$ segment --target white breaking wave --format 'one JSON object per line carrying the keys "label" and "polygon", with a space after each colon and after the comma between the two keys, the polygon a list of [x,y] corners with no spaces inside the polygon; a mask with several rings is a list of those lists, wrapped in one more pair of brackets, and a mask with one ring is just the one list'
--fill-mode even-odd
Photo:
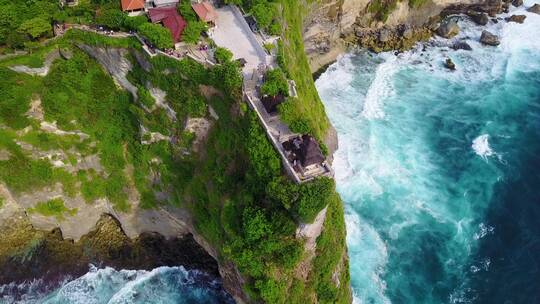
{"label": "white breaking wave", "polygon": [[390,54],[383,54],[382,56],[386,55],[385,62],[379,65],[376,72],[375,77],[369,88],[364,101],[362,113],[363,116],[368,119],[381,119],[385,117],[382,101],[392,96],[394,92],[392,84],[393,75],[397,70],[396,57]]}
{"label": "white breaking wave", "polygon": [[479,136],[473,140],[472,147],[476,154],[483,158],[483,159],[487,161],[487,157],[491,156],[495,154],[493,150],[491,148],[489,144],[489,136],[488,134],[484,134]]}

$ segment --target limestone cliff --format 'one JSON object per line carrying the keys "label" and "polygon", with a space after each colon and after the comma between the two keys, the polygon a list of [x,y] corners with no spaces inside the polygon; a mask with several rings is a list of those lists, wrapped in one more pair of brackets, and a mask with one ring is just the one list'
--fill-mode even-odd
{"label": "limestone cliff", "polygon": [[[431,34],[430,27],[434,23],[441,12],[450,7],[469,7],[473,6],[491,8],[500,7],[502,1],[492,0],[432,0],[411,2],[407,1],[363,0],[324,0],[313,2],[310,7],[309,13],[304,22],[304,43],[312,73],[335,60],[337,56],[348,47],[358,44],[371,47],[370,40],[378,39],[382,49],[386,49],[385,44],[393,48],[406,48],[416,41],[423,39]],[[405,44],[399,43],[392,45],[388,42],[395,36],[407,40]],[[380,12],[384,12],[382,18]]]}

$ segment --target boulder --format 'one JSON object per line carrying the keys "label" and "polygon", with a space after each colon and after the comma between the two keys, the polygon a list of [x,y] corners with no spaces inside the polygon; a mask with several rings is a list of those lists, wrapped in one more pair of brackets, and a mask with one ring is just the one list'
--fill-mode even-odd
{"label": "boulder", "polygon": [[450,58],[447,58],[445,62],[445,67],[450,70],[455,70],[455,68],[456,68],[454,63],[453,62]]}
{"label": "boulder", "polygon": [[535,4],[531,7],[527,9],[528,12],[537,13],[535,14],[540,14],[540,4],[537,3]]}
{"label": "boulder", "polygon": [[466,50],[471,51],[472,49],[472,48],[467,42],[461,41],[457,41],[459,42],[454,43],[452,47],[455,50]]}
{"label": "boulder", "polygon": [[411,27],[409,26],[405,26],[402,28],[401,35],[402,37],[406,39],[408,39],[412,38],[413,34],[413,31]]}
{"label": "boulder", "polygon": [[526,16],[524,15],[513,15],[504,19],[508,22],[513,22],[522,24],[526,18]]}
{"label": "boulder", "polygon": [[460,29],[455,19],[445,19],[438,28],[437,30],[437,34],[442,37],[447,39],[452,37],[458,34]]}
{"label": "boulder", "polygon": [[468,15],[471,19],[474,22],[479,25],[485,25],[488,23],[489,19],[488,15],[486,13],[474,12],[469,12]]}
{"label": "boulder", "polygon": [[512,3],[512,4],[514,7],[518,7],[523,5],[523,0],[513,0]]}
{"label": "boulder", "polygon": [[390,38],[391,34],[390,31],[388,29],[384,29],[384,28],[379,31],[379,41],[381,42],[385,42],[389,41],[391,37]]}
{"label": "boulder", "polygon": [[480,42],[487,45],[496,46],[500,44],[499,37],[493,34],[488,31],[484,30],[481,35],[480,40]]}

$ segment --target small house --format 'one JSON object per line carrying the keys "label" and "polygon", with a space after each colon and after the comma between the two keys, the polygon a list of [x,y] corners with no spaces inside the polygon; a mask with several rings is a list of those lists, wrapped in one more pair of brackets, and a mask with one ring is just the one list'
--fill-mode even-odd
{"label": "small house", "polygon": [[130,15],[135,15],[143,13],[145,8],[145,4],[144,0],[121,0],[121,5],[122,11],[126,12]]}
{"label": "small house", "polygon": [[176,7],[163,7],[161,8],[152,8],[148,10],[148,14],[150,19],[153,23],[161,23],[164,27],[168,28],[175,43],[179,42],[181,40],[181,36],[187,24],[185,20],[178,13]]}
{"label": "small house", "polygon": [[298,165],[300,164],[303,168],[308,170],[315,166],[322,164],[326,159],[321,150],[320,147],[315,138],[310,135],[304,134],[304,135],[295,137],[281,144],[288,155],[288,159],[298,171]]}
{"label": "small house", "polygon": [[197,3],[193,3],[192,6],[193,9],[201,21],[208,23],[210,23],[215,24],[218,16],[212,4],[207,1],[202,1],[204,2]]}

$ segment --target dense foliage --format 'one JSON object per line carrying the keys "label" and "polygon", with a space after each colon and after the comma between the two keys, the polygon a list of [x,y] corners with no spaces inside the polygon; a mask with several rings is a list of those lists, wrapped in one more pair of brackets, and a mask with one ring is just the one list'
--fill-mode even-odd
{"label": "dense foliage", "polygon": [[264,83],[261,88],[261,92],[266,95],[275,96],[279,94],[284,96],[288,96],[289,92],[288,83],[286,77],[281,68],[276,68],[266,72],[264,80]]}
{"label": "dense foliage", "polygon": [[150,43],[156,47],[161,49],[172,48],[174,43],[172,39],[171,34],[168,29],[165,28],[160,25],[156,24],[148,23],[144,23],[138,27],[138,30],[141,35],[148,39]]}
{"label": "dense foliage", "polygon": [[205,22],[199,21],[188,21],[187,25],[182,34],[182,40],[187,43],[194,44],[198,42],[202,32],[206,30],[207,30],[207,25]]}
{"label": "dense foliage", "polygon": [[217,47],[215,51],[214,56],[215,60],[219,63],[225,63],[231,61],[233,57],[233,55],[231,51],[225,48],[219,47]]}

